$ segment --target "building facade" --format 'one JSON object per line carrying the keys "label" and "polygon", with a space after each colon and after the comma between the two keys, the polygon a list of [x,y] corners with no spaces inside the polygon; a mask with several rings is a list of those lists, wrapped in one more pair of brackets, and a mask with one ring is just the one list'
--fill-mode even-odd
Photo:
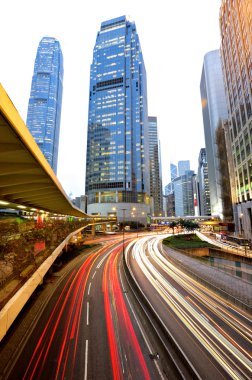
{"label": "building facade", "polygon": [[133,215],[144,223],[150,210],[150,200],[148,126],[147,91],[146,74],[142,52],[135,24],[122,16],[102,23],[96,39],[90,73],[90,83],[87,144],[86,167],[86,194],[88,198],[88,213],[93,214],[108,215],[112,212],[117,215],[119,221],[131,219],[132,209],[136,210]]}
{"label": "building facade", "polygon": [[170,164],[170,172],[171,182],[178,176],[178,172],[177,167],[175,164],[171,163]]}
{"label": "building facade", "polygon": [[51,37],[44,37],[40,42],[37,50],[31,87],[26,124],[34,139],[38,145],[55,173],[57,173],[58,152],[61,114],[63,83],[63,57],[59,41]]}
{"label": "building facade", "polygon": [[72,203],[77,207],[86,213],[87,211],[87,199],[86,195],[82,195],[78,196],[73,199],[72,198]]}
{"label": "building facade", "polygon": [[234,216],[236,229],[236,233],[240,234],[252,240],[252,134],[252,5],[251,0],[242,0],[222,1],[222,2],[220,11],[221,54],[227,104],[228,108],[228,123],[227,130],[230,142],[229,149],[230,154],[229,169],[231,180],[232,197],[234,205]]}
{"label": "building facade", "polygon": [[162,185],[161,162],[161,158],[160,145],[158,137],[157,117],[149,116],[148,119],[148,128],[149,150],[149,157],[150,161],[149,165],[150,171],[150,194],[152,207],[151,208],[151,214],[154,216],[161,216],[163,212],[163,202]]}
{"label": "building facade", "polygon": [[179,217],[195,215],[195,192],[196,194],[195,185],[195,176],[194,171],[187,170],[185,174],[176,178],[173,182],[174,186],[175,209],[175,216]]}
{"label": "building facade", "polygon": [[212,216],[218,216],[223,220],[223,207],[220,182],[219,164],[216,140],[216,131],[218,127],[228,117],[225,95],[224,84],[222,72],[220,54],[219,50],[215,50],[208,53],[204,56],[204,60],[200,85],[201,100],[206,150],[207,156],[208,171],[211,211]]}
{"label": "building facade", "polygon": [[208,172],[208,168],[206,151],[205,147],[200,150],[198,161],[198,173],[197,177],[198,183],[198,187],[199,209],[199,215],[208,216],[206,215],[211,215],[210,196],[209,185]]}
{"label": "building facade", "polygon": [[178,161],[178,175],[181,176],[186,174],[187,173],[185,172],[190,170],[190,161],[188,160],[181,160],[183,161]]}

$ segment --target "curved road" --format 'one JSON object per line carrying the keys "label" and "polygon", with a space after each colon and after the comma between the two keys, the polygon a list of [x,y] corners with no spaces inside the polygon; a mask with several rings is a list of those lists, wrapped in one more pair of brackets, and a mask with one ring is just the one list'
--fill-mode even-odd
{"label": "curved road", "polygon": [[201,285],[177,268],[170,262],[165,251],[163,250],[161,242],[164,236],[157,237],[146,237],[141,239],[136,243],[132,242],[126,249],[126,261],[132,275],[157,316],[184,356],[184,360],[191,365],[196,377],[204,379],[251,379],[252,375],[251,348],[251,321],[247,315],[234,308],[207,288]]}
{"label": "curved road", "polygon": [[[82,254],[65,268],[55,282],[55,287],[31,325],[14,353],[11,360],[0,377],[5,380],[20,379],[28,380],[51,379],[82,379],[87,380],[94,379],[103,380],[116,379],[156,379],[163,378],[157,362],[150,357],[152,348],[138,318],[135,313],[125,290],[122,267],[122,244],[117,238],[109,241],[104,241],[102,247],[89,254]],[[3,350],[0,354],[3,358]]]}

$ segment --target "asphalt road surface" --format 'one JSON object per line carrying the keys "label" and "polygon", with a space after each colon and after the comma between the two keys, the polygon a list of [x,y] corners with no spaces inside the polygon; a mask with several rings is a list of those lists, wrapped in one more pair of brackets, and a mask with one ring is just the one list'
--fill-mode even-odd
{"label": "asphalt road surface", "polygon": [[172,337],[183,354],[185,360],[192,368],[196,377],[203,379],[252,379],[251,344],[251,320],[249,316],[230,305],[210,290],[201,285],[184,273],[170,262],[166,252],[162,248],[161,241],[165,236],[146,237],[128,245],[126,252],[126,260],[133,277],[163,326]]}
{"label": "asphalt road surface", "polygon": [[51,279],[46,289],[27,305],[26,309],[4,340],[0,352],[2,361],[8,357],[8,348],[13,351],[2,370],[1,379],[5,380],[34,379],[82,379],[86,380],[95,379],[99,380],[120,379],[164,379],[158,366],[158,359],[152,356],[152,347],[135,313],[125,290],[125,280],[123,280],[122,259],[122,241],[115,238],[114,240],[104,240],[103,244],[93,252],[81,254]]}

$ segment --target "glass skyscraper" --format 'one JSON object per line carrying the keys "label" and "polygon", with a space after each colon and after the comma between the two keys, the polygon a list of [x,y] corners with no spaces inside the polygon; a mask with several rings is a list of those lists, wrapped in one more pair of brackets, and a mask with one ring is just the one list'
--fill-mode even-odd
{"label": "glass skyscraper", "polygon": [[163,212],[163,204],[162,183],[161,162],[161,158],[160,145],[158,137],[157,117],[149,116],[148,119],[149,150],[150,166],[150,192],[152,207],[151,213],[155,216],[161,216]]}
{"label": "glass skyscraper", "polygon": [[171,183],[178,175],[177,166],[175,164],[171,163],[170,164],[170,171]]}
{"label": "glass skyscraper", "polygon": [[181,176],[186,174],[187,173],[185,172],[190,170],[190,161],[188,160],[184,160],[182,161],[178,161],[178,175]]}
{"label": "glass skyscraper", "polygon": [[195,176],[194,171],[186,170],[186,174],[180,176],[174,179],[173,183],[174,185],[175,208],[175,216],[180,217],[187,216],[191,216],[195,215],[194,195],[195,193],[194,188],[194,184]]}
{"label": "glass skyscraper", "polygon": [[93,214],[97,213],[103,215],[117,214],[119,220],[131,218],[131,209],[135,210],[134,214],[136,218],[142,217],[149,212],[149,194],[150,190],[149,179],[148,132],[147,90],[145,66],[135,23],[122,16],[102,23],[96,39],[90,73],[88,128],[86,166],[86,194],[88,198],[88,213]]}
{"label": "glass skyscraper", "polygon": [[27,125],[33,137],[55,173],[57,172],[58,149],[59,141],[60,122],[63,84],[63,59],[60,44],[55,38],[49,37],[44,37],[40,42],[37,51],[32,81],[31,90],[28,108],[27,121]]}
{"label": "glass skyscraper", "polygon": [[219,50],[215,50],[207,53],[204,57],[200,86],[200,90],[202,107],[202,111],[207,159],[208,167],[209,189],[210,193],[211,213],[214,216],[218,216],[223,220],[225,212],[223,205],[222,192],[220,182],[220,164],[218,156],[216,140],[216,132],[219,126],[226,120],[228,116],[225,95],[223,76],[222,71],[220,54]]}
{"label": "glass skyscraper", "polygon": [[225,90],[228,112],[227,134],[229,137],[228,149],[229,157],[228,161],[231,178],[231,184],[233,205],[236,233],[242,235],[248,239],[252,240],[252,4],[251,0],[234,0],[232,1],[222,0],[220,13],[221,49],[222,67],[224,78]]}
{"label": "glass skyscraper", "polygon": [[207,161],[206,148],[201,148],[200,151],[198,161],[198,185],[199,207],[199,215],[204,215],[202,216],[211,215],[210,198],[209,184],[208,173],[208,166]]}

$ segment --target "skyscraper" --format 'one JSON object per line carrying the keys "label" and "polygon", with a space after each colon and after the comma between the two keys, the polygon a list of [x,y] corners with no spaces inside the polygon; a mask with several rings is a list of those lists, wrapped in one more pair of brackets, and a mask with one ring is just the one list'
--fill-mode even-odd
{"label": "skyscraper", "polygon": [[146,219],[146,215],[149,211],[149,195],[150,191],[149,176],[147,89],[145,66],[135,23],[122,16],[102,23],[96,39],[90,73],[90,83],[87,148],[86,163],[86,194],[88,198],[88,213],[97,213],[102,215],[117,214],[119,219],[131,220],[131,209],[135,210],[134,214],[136,218]]}
{"label": "skyscraper", "polygon": [[170,164],[170,172],[171,182],[178,176],[177,167],[175,164],[171,163]]}
{"label": "skyscraper", "polygon": [[184,160],[182,161],[178,161],[178,172],[179,176],[185,175],[187,170],[188,172],[190,169],[190,161],[188,160]]}
{"label": "skyscraper", "polygon": [[204,60],[201,78],[200,87],[201,98],[205,140],[207,156],[209,185],[211,209],[211,214],[215,216],[219,216],[222,220],[223,218],[224,209],[222,199],[222,195],[219,177],[220,177],[220,169],[216,141],[216,130],[227,118],[227,109],[225,95],[223,78],[221,66],[220,54],[219,50],[215,50],[208,53],[204,56]]}
{"label": "skyscraper", "polygon": [[49,37],[44,37],[40,42],[37,51],[31,87],[27,118],[27,126],[44,155],[55,173],[57,173],[57,168],[58,152],[62,98],[63,82],[63,59],[60,44],[55,38]]}
{"label": "skyscraper", "polygon": [[210,198],[209,188],[208,169],[206,151],[205,147],[200,150],[198,161],[198,183],[199,205],[199,214],[202,215],[211,215]]}
{"label": "skyscraper", "polygon": [[185,174],[174,179],[173,183],[174,185],[175,208],[175,216],[181,217],[184,216],[190,216],[195,215],[194,198],[195,191],[194,190],[194,182],[195,176],[194,171],[187,170]]}
{"label": "skyscraper", "polygon": [[251,0],[237,0],[229,1],[223,0],[220,11],[221,50],[222,66],[224,77],[226,98],[228,110],[228,118],[227,131],[229,136],[230,144],[228,144],[229,160],[229,166],[231,177],[231,182],[236,232],[252,240],[252,147],[251,143],[252,139],[252,38],[252,5]]}
{"label": "skyscraper", "polygon": [[148,116],[148,134],[149,142],[150,174],[150,195],[152,199],[153,207],[151,211],[155,216],[159,216],[163,212],[162,199],[163,201],[162,187],[161,164],[161,157],[160,146],[158,136],[157,117]]}

